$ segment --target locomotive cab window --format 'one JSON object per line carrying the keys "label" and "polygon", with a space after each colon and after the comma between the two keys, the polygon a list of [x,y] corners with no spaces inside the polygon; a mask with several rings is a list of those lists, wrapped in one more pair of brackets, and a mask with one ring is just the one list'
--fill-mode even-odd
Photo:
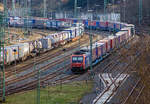
{"label": "locomotive cab window", "polygon": [[72,57],[72,61],[75,62],[77,62],[78,58],[76,57]]}
{"label": "locomotive cab window", "polygon": [[72,62],[75,63],[82,63],[83,61],[83,57],[81,56],[73,56],[72,58]]}
{"label": "locomotive cab window", "polygon": [[83,57],[78,57],[78,62],[83,62]]}

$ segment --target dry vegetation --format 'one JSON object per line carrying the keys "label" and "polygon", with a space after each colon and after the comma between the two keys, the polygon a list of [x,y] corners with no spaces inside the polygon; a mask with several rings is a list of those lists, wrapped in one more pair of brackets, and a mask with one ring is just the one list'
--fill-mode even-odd
{"label": "dry vegetation", "polygon": [[150,53],[149,55],[150,51],[150,37],[148,36],[147,36],[143,38],[142,46],[141,48],[145,51],[141,54],[140,59],[137,64],[139,66],[135,69],[137,70],[139,75],[142,80],[142,86],[144,86],[144,88],[142,92],[140,97],[139,98],[137,102],[139,104],[148,104],[150,101],[150,79],[149,81],[150,77]]}
{"label": "dry vegetation", "polygon": [[[140,80],[139,83],[131,94],[131,96],[128,94],[132,91],[127,89],[126,90],[122,90],[120,96],[118,96],[119,100],[120,98],[122,102],[123,101],[127,98],[128,95],[130,97],[127,100],[125,104],[149,104],[150,100],[149,98],[150,98],[150,66],[150,36],[146,35],[139,38],[138,42],[135,43],[137,44],[132,45],[130,49],[129,50],[125,49],[124,48],[121,52],[122,56],[126,59],[126,57],[134,57],[134,63],[130,65],[130,76],[133,76],[134,83],[132,80],[131,82],[129,81],[128,85],[132,90],[134,86],[135,86],[138,81],[139,80]],[[122,60],[125,62],[126,62],[126,60]],[[136,59],[135,56],[138,56]]]}

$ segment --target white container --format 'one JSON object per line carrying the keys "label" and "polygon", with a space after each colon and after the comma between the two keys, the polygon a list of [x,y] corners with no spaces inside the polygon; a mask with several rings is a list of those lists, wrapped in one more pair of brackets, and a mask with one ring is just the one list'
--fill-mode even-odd
{"label": "white container", "polygon": [[48,38],[44,38],[40,39],[42,45],[42,49],[51,49],[52,48],[51,43],[51,39],[47,37]]}

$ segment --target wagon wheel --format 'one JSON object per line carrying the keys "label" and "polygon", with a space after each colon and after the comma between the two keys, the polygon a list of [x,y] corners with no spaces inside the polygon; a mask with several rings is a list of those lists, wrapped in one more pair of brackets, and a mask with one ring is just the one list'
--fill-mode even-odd
{"label": "wagon wheel", "polygon": [[22,59],[22,61],[25,61],[27,58],[27,56],[24,56]]}
{"label": "wagon wheel", "polygon": [[11,62],[8,62],[7,65],[11,65]]}

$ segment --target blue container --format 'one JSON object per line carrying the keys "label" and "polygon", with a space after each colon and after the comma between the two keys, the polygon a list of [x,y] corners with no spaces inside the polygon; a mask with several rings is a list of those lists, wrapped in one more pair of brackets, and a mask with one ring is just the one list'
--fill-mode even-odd
{"label": "blue container", "polygon": [[73,23],[77,23],[77,20],[73,20]]}
{"label": "blue container", "polygon": [[84,24],[87,29],[88,27],[88,20],[85,20],[85,24]]}
{"label": "blue container", "polygon": [[100,28],[100,22],[98,21],[96,21],[96,28]]}

